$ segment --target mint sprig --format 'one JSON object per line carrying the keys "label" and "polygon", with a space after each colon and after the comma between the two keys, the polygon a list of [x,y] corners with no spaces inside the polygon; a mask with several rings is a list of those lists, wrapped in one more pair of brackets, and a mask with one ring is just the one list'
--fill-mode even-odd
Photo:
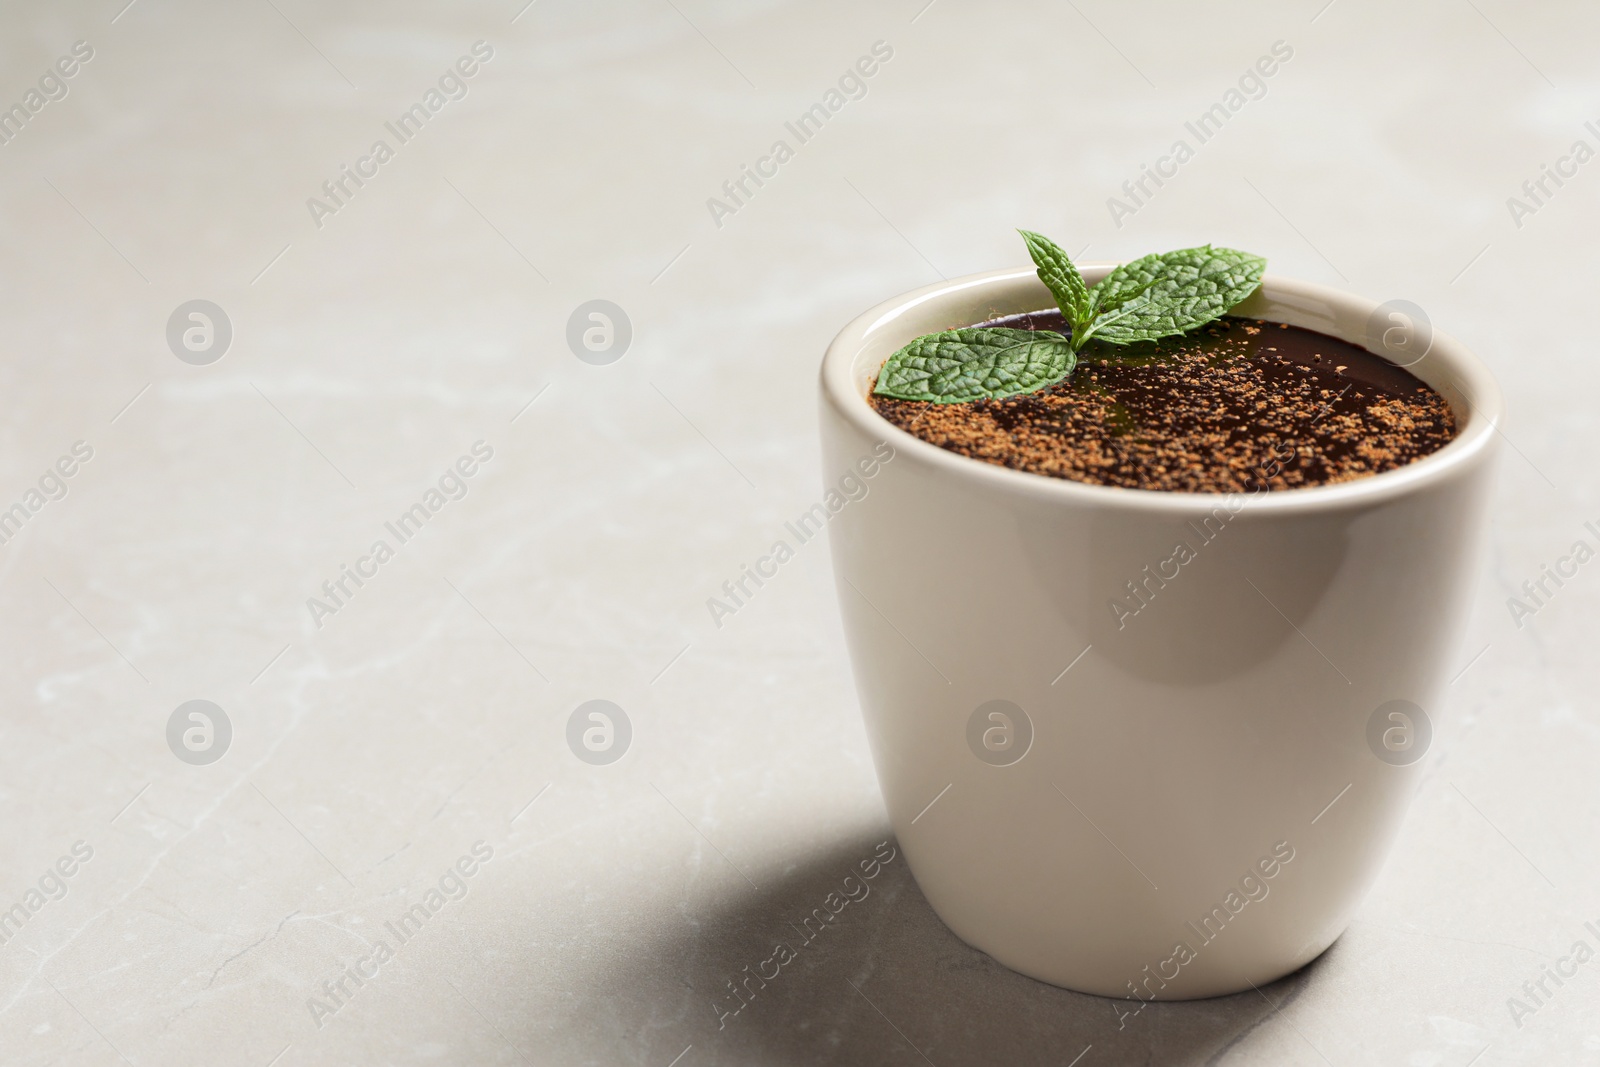
{"label": "mint sprig", "polygon": [[969,327],[921,336],[888,357],[873,392],[884,396],[944,404],[1017,395],[1041,390],[1068,377],[1076,366],[1078,353],[1091,338],[1116,346],[1186,333],[1224,315],[1258,288],[1266,263],[1262,257],[1211,245],[1146,256],[1116,268],[1091,290],[1066,252],[1047,237],[1019,229],[1041,280],[1052,294],[1070,328],[1070,336],[1048,331]]}

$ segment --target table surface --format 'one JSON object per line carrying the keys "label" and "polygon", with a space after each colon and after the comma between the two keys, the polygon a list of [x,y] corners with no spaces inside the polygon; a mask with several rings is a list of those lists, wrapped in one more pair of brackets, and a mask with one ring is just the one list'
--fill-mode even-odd
{"label": "table surface", "polygon": [[[8,350],[0,368],[0,507],[13,517],[1,550],[0,909],[13,909],[0,957],[0,1060],[7,1064],[812,1064],[1148,1063],[1489,1065],[1600,1062],[1600,961],[1525,993],[1600,924],[1594,629],[1600,565],[1586,563],[1523,618],[1507,602],[1596,531],[1592,325],[1600,16],[1592,6],[1303,0],[1158,11],[1094,0],[1061,4],[721,2],[351,4],[102,0],[8,7],[0,19],[0,105],[20,104],[0,150],[0,293]],[[890,836],[842,643],[827,549],[807,546],[733,616],[713,621],[706,603],[820,494],[814,373],[827,339],[866,305],[943,277],[1025,263],[1014,226],[1043,230],[1089,261],[1214,241],[1265,253],[1276,272],[1415,303],[1496,369],[1510,405],[1479,590],[1406,832],[1348,931],[1318,962],[1259,993],[1151,1008],[1119,1023],[1118,1005],[1014,975],[947,932],[898,858],[808,953],[719,1030],[713,1000]],[[611,700],[632,728],[622,760],[591,766],[566,740],[575,708]],[[612,301],[632,329],[607,364],[577,359],[567,324],[589,300]],[[1188,126],[1219,102],[1236,106],[1203,143]],[[829,119],[802,139],[788,127],[820,102]]]}

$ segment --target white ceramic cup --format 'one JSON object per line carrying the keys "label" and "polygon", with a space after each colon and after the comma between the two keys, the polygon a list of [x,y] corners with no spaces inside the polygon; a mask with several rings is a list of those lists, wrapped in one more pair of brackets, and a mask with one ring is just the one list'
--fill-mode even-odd
{"label": "white ceramic cup", "polygon": [[[962,457],[919,440],[881,419],[864,399],[885,357],[918,335],[1054,305],[1031,269],[956,278],[885,302],[850,322],[827,349],[820,378],[825,476],[853,475],[867,493],[828,520],[841,608],[867,728],[889,817],[928,903],[958,936],[1011,968],[1049,983],[1107,996],[1177,999],[1232,993],[1279,978],[1315,958],[1343,931],[1394,841],[1433,733],[1445,678],[1460,666],[1457,642],[1477,561],[1501,398],[1490,372],[1459,343],[1440,333],[1410,370],[1450,402],[1459,435],[1438,452],[1400,469],[1345,484],[1232,497],[1108,488],[1024,473]],[[1378,304],[1318,285],[1271,277],[1235,313],[1304,327],[1363,345]],[[1091,285],[1110,267],[1084,269]]]}

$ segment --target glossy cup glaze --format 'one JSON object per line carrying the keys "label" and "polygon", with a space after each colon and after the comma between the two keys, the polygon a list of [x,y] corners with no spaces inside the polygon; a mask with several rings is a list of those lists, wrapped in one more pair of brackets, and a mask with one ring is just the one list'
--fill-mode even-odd
{"label": "glossy cup glaze", "polygon": [[[821,371],[823,471],[833,484],[849,473],[867,492],[828,521],[839,596],[861,702],[888,813],[926,899],[956,935],[1013,969],[1053,984],[1107,996],[1176,999],[1231,993],[1274,980],[1315,958],[1343,931],[1394,841],[1419,772],[1469,597],[1483,522],[1501,395],[1486,367],[1443,333],[1410,371],[1444,395],[1457,417],[1459,436],[1436,453],[1398,470],[1346,484],[1231,497],[1108,488],[1028,474],[965,458],[918,440],[879,417],[864,398],[885,357],[923,333],[1053,305],[1031,269],[956,278],[882,303],[845,326],[826,353]],[[1318,285],[1271,277],[1236,313],[1302,326],[1362,345],[1377,303]],[[1092,285],[1110,266],[1085,269]]]}

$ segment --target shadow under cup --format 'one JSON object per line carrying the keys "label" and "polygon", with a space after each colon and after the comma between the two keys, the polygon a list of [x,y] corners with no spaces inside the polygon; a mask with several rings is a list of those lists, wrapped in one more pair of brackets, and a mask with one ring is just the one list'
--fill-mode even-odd
{"label": "shadow under cup", "polygon": [[[1342,485],[1229,496],[1116,489],[1036,476],[964,458],[914,438],[877,416],[864,398],[883,359],[916,336],[1053,304],[1031,269],[962,277],[891,300],[850,322],[827,350],[821,376],[824,478],[857,473],[869,491],[829,520],[839,602],[884,801],[908,863],[931,906],[958,936],[1013,969],[1055,985],[1108,996],[1177,999],[1227,994],[1267,983],[1308,963],[1343,931],[1395,839],[1437,720],[1438,699],[1454,657],[1480,547],[1500,394],[1486,367],[1443,333],[1408,369],[1447,398],[1459,435],[1440,451],[1398,470]],[[1362,345],[1377,303],[1317,285],[1271,277],[1234,313],[1309,328]],[[1110,267],[1084,269],[1091,285]]]}

